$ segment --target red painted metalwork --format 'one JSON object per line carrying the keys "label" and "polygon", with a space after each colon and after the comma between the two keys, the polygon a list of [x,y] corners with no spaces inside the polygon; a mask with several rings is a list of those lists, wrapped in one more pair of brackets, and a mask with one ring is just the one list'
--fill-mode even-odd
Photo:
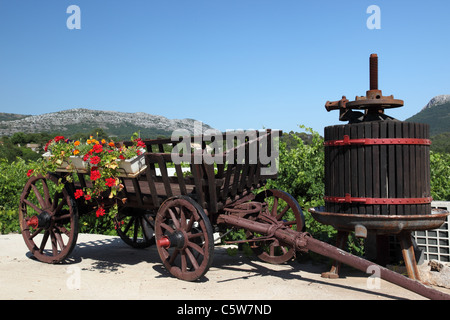
{"label": "red painted metalwork", "polygon": [[380,198],[358,197],[353,197],[347,193],[345,197],[341,197],[325,196],[324,200],[328,202],[343,203],[358,203],[370,205],[375,204],[393,204],[397,205],[406,204],[427,204],[432,202],[432,197],[416,198]]}
{"label": "red painted metalwork", "polygon": [[33,216],[27,221],[26,222],[28,226],[33,228],[35,229],[37,228],[39,224],[39,220],[37,216]]}
{"label": "red painted metalwork", "polygon": [[157,242],[157,246],[165,248],[169,248],[171,244],[171,243],[168,237],[164,237],[160,239]]}
{"label": "red painted metalwork", "polygon": [[331,146],[337,146],[360,145],[431,145],[431,140],[427,139],[405,138],[391,138],[393,139],[385,138],[372,138],[354,139],[350,139],[349,135],[344,135],[343,140],[330,140],[324,142],[324,146],[328,147]]}

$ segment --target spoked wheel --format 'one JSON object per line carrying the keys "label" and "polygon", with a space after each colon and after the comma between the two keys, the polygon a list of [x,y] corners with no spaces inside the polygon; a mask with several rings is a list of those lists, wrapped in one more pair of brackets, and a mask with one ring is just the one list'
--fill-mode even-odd
{"label": "spoked wheel", "polygon": [[154,223],[153,218],[149,212],[137,209],[125,208],[119,211],[115,218],[116,231],[122,240],[133,248],[146,248],[154,244],[155,244],[154,229]]}
{"label": "spoked wheel", "polygon": [[22,234],[26,244],[33,256],[40,261],[48,263],[58,263],[64,260],[71,252],[76,244],[78,233],[78,213],[75,200],[67,185],[61,186],[57,176],[49,174],[45,177],[41,176],[35,177],[31,177],[27,182],[21,195],[19,210],[19,217]]}
{"label": "spoked wheel", "polygon": [[214,250],[213,230],[209,219],[200,205],[190,198],[186,196],[180,196],[168,200],[162,204],[156,216],[155,223],[155,232],[158,251],[161,259],[165,267],[171,274],[180,279],[190,281],[194,281],[202,277],[208,270],[212,263]]}
{"label": "spoked wheel", "polygon": [[[283,221],[284,225],[288,226],[294,230],[302,231],[304,227],[304,217],[300,206],[296,200],[289,194],[283,191],[271,189],[262,192],[257,195],[255,201],[263,203],[264,201],[267,205],[266,213],[273,217],[278,221]],[[268,239],[265,240],[250,242],[251,248],[261,260],[274,264],[280,264],[289,260],[294,256],[295,250],[292,248],[279,243],[279,241],[275,239]],[[248,231],[246,233],[247,239],[254,239],[260,236],[252,232]]]}

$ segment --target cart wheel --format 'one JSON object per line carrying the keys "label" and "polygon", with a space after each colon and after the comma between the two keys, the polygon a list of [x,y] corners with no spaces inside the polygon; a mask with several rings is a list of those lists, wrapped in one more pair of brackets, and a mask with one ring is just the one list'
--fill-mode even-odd
{"label": "cart wheel", "polygon": [[181,196],[167,200],[162,204],[156,216],[155,227],[156,241],[159,254],[165,267],[171,274],[180,279],[190,281],[194,281],[202,277],[208,270],[212,263],[214,250],[213,230],[209,219],[200,205],[190,198],[186,196]]}
{"label": "cart wheel", "polygon": [[[261,192],[256,196],[255,201],[262,202],[266,202],[268,206],[267,211],[271,216],[276,217],[277,221],[282,221],[292,229],[295,230],[303,231],[304,227],[304,217],[300,206],[296,200],[289,194],[283,191],[271,189]],[[290,247],[282,245],[276,240],[264,240],[262,241],[250,242],[251,247],[260,260],[274,264],[280,264],[289,260],[294,256],[295,250]],[[254,232],[246,231],[247,239],[252,239],[259,236],[252,233]]]}
{"label": "cart wheel", "polygon": [[75,200],[67,185],[61,186],[56,175],[49,174],[45,177],[41,176],[35,177],[31,177],[27,182],[21,195],[19,209],[19,217],[22,234],[26,244],[33,256],[40,261],[48,263],[58,263],[64,260],[71,252],[76,244],[78,233],[78,212]]}
{"label": "cart wheel", "polygon": [[117,233],[124,242],[134,248],[146,248],[154,244],[155,244],[154,229],[154,224],[153,219],[150,214],[145,211],[132,210],[130,207],[119,211],[114,220]]}

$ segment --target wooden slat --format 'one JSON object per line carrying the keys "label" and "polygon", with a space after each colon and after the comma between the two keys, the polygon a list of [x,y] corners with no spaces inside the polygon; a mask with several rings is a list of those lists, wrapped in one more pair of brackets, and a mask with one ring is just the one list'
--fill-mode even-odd
{"label": "wooden slat", "polygon": [[135,192],[137,197],[138,204],[141,206],[143,205],[143,198],[139,185],[138,180],[135,178],[131,178],[134,189]]}
{"label": "wooden slat", "polygon": [[155,206],[159,207],[160,203],[158,195],[155,184],[156,173],[154,165],[149,165],[151,164],[151,160],[148,154],[146,154],[146,160],[147,164],[146,173],[146,177],[153,203]]}
{"label": "wooden slat", "polygon": [[[372,151],[373,146],[368,146],[365,150],[365,169],[366,175],[365,173],[366,187],[365,185],[366,192],[366,196],[368,197],[373,194],[373,188],[372,167]],[[371,123],[364,123],[364,134],[365,138],[371,138],[372,134]],[[373,214],[373,207],[371,206],[366,206],[366,214]]]}
{"label": "wooden slat", "polygon": [[[388,188],[388,198],[396,198],[396,160],[395,145],[389,145],[388,148]],[[387,138],[395,138],[395,121],[388,121]],[[388,205],[388,210],[387,214],[392,215],[397,215],[397,206],[392,205]],[[399,167],[398,170],[402,170]]]}
{"label": "wooden slat", "polygon": [[[410,151],[407,145],[402,145],[403,161],[403,170],[404,174],[403,175],[404,192],[403,196],[400,197],[402,198],[407,198],[411,197],[410,172]],[[402,126],[402,137],[407,138],[409,137],[409,123],[404,122]],[[404,205],[404,213],[402,214],[408,215],[412,214],[411,213],[411,209],[410,205]]]}
{"label": "wooden slat", "polygon": [[[389,174],[388,167],[388,146],[386,145],[379,146],[380,155],[379,162],[380,166],[379,177],[379,182],[380,198],[388,198],[388,172]],[[388,121],[383,121],[380,123],[379,134],[379,138],[387,138],[387,129]],[[387,205],[380,205],[380,215],[387,215]]]}
{"label": "wooden slat", "polygon": [[213,164],[206,164],[205,162],[204,167],[206,175],[208,189],[208,194],[207,198],[208,202],[208,214],[210,213],[214,214],[218,212],[217,204],[218,200],[215,181],[214,166]]}
{"label": "wooden slat", "polygon": [[[404,198],[404,190],[403,186],[404,182],[403,175],[403,154],[402,145],[395,145],[396,159],[396,180],[395,178],[396,184],[396,198]],[[403,137],[402,132],[402,122],[395,122],[395,133],[396,137],[401,138]],[[405,211],[404,205],[397,205],[397,215],[404,215]]]}
{"label": "wooden slat", "polygon": [[177,176],[178,185],[179,185],[182,196],[187,194],[186,186],[184,178],[184,176],[181,165],[179,164],[175,164],[175,169]]}
{"label": "wooden slat", "polygon": [[[380,146],[374,145],[372,148],[372,184],[373,182],[372,193],[374,198],[380,198]],[[375,121],[371,123],[372,138],[379,138],[379,122]],[[380,205],[373,205],[373,215],[380,215],[381,211]]]}
{"label": "wooden slat", "polygon": [[202,182],[203,178],[203,174],[201,166],[201,164],[191,164],[191,170],[193,175],[195,186],[196,193],[198,197],[198,202],[204,209],[206,204],[205,200],[206,201],[203,189],[203,184]]}
{"label": "wooden slat", "polygon": [[[365,166],[365,157],[366,157],[364,148],[358,148],[358,166],[357,170],[358,178],[358,185],[359,195],[362,197],[367,197],[366,191]],[[358,133],[357,138],[364,138],[365,136],[365,125],[363,124],[358,124],[357,127],[357,131]],[[358,206],[358,213],[361,214],[366,214],[366,205],[362,204]]]}

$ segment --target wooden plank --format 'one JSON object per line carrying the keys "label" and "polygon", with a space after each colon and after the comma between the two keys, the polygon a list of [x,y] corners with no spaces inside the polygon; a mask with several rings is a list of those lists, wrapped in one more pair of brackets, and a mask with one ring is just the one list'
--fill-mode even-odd
{"label": "wooden plank", "polygon": [[[345,148],[340,147],[339,149],[338,147],[338,174],[339,178],[338,183],[338,192],[339,196],[345,196],[345,164],[346,166],[345,159]],[[338,139],[343,139],[344,133],[344,126],[339,124],[338,129]],[[348,204],[344,203],[340,203],[342,204],[339,204],[338,212],[341,213],[345,213],[348,206]]]}
{"label": "wooden plank", "polygon": [[231,196],[234,197],[237,195],[238,187],[239,183],[239,179],[241,175],[242,165],[240,164],[236,164],[235,169],[232,185],[231,192]]}
{"label": "wooden plank", "polygon": [[[411,178],[410,171],[410,150],[407,145],[402,145],[403,159],[403,169],[404,173],[403,177],[404,191],[403,195],[399,198],[411,198],[411,186],[410,182]],[[409,123],[404,122],[402,125],[402,137],[407,138],[409,137]],[[411,209],[410,205],[404,205],[404,215],[411,215]]]}
{"label": "wooden plank", "polygon": [[157,158],[158,163],[162,179],[165,189],[167,197],[172,197],[173,195],[170,182],[168,176],[167,167],[165,162],[162,156],[158,155]]}
{"label": "wooden plank", "polygon": [[[421,153],[422,147],[421,145],[416,145],[414,149],[415,149],[415,165],[414,170],[415,170],[414,174],[415,178],[415,187],[414,198],[418,198],[422,197],[422,190],[423,178],[422,174],[423,168]],[[422,138],[422,130],[421,124],[417,123],[413,124],[415,136],[417,138]],[[415,205],[415,210],[414,214],[421,214],[422,205],[418,204],[420,205]]]}
{"label": "wooden plank", "polygon": [[245,188],[247,184],[248,174],[250,164],[249,161],[250,156],[249,155],[249,144],[247,144],[245,150],[245,158],[243,166],[241,171],[239,184],[238,189],[241,194]]}
{"label": "wooden plank", "polygon": [[[351,188],[350,192],[353,197],[360,197],[358,185],[358,171],[359,167],[358,154],[358,150],[361,147],[353,146],[350,151],[350,170],[349,174],[351,175]],[[358,125],[351,125],[351,130],[350,138],[355,140],[358,136]],[[351,210],[350,214],[358,214],[359,210],[359,204],[353,204]]]}
{"label": "wooden plank", "polygon": [[150,192],[152,199],[152,201],[156,207],[159,207],[160,203],[160,202],[156,188],[155,183],[155,179],[156,175],[155,166],[153,165],[149,165],[151,164],[151,160],[147,153],[146,158],[147,166],[146,170],[146,174],[147,182]]}
{"label": "wooden plank", "polygon": [[[366,182],[365,175],[366,177],[365,166],[365,152],[364,148],[358,148],[358,166],[357,170],[358,178],[358,191],[360,197],[367,197],[366,190],[365,185],[366,187]],[[357,139],[361,139],[365,137],[365,125],[362,123],[357,125]],[[362,204],[358,206],[358,214],[366,214],[366,205]]]}
{"label": "wooden plank", "polygon": [[[395,191],[396,183],[396,162],[395,145],[389,145],[388,148],[388,198],[396,198],[396,189]],[[389,138],[395,138],[395,121],[388,121],[387,136]],[[392,215],[397,215],[397,207],[394,205],[388,205],[388,210],[387,214]],[[398,170],[402,170],[399,167]]]}
{"label": "wooden plank", "polygon": [[216,186],[215,181],[214,166],[213,164],[206,164],[205,162],[204,167],[207,181],[208,189],[208,195],[206,198],[209,205],[208,206],[208,210],[207,214],[212,213],[212,214],[217,213],[218,210],[217,205],[218,201],[217,197]]}
{"label": "wooden plank", "polygon": [[193,175],[195,186],[196,193],[198,197],[198,202],[204,209],[206,205],[205,195],[204,195],[202,179],[203,181],[203,174],[201,166],[201,164],[191,164],[191,170]]}
{"label": "wooden plank", "polygon": [[[387,178],[388,172],[388,145],[382,145],[379,147],[380,151],[380,181],[379,179],[380,187],[380,198],[388,198],[388,182]],[[387,138],[387,126],[388,122],[383,120],[380,124],[379,133],[379,138]],[[387,215],[387,205],[380,205],[380,215]]]}
{"label": "wooden plank", "polygon": [[[430,181],[431,177],[430,166],[430,146],[425,146],[425,150],[424,154],[425,160],[425,180],[426,184],[425,189],[425,196],[431,197],[431,190]],[[424,138],[426,139],[430,139],[430,133],[429,126],[428,124],[424,124]],[[431,211],[431,204],[428,204],[426,208],[426,212],[430,213]]]}
{"label": "wooden plank", "polygon": [[234,169],[234,165],[233,164],[229,164],[227,165],[227,169],[225,172],[225,177],[224,182],[222,188],[222,193],[221,198],[224,202],[226,200],[230,191],[230,184],[231,178],[233,174]]}
{"label": "wooden plank", "polygon": [[[324,178],[325,176],[324,183],[324,195],[326,196],[330,196],[330,167],[329,169],[330,163],[330,157],[329,155],[331,147],[324,147]],[[330,128],[329,126],[324,128],[324,140],[325,142],[330,140],[329,133]],[[330,212],[328,202],[325,202],[325,210],[326,212]]]}
{"label": "wooden plank", "polygon": [[[404,190],[403,186],[404,182],[403,175],[403,152],[402,145],[395,145],[396,161],[396,178],[395,180],[396,186],[395,198],[404,198]],[[395,135],[398,139],[403,137],[402,132],[402,122],[395,122]],[[404,205],[396,205],[397,215],[405,215],[405,209]]]}
{"label": "wooden plank", "polygon": [[[333,174],[332,192],[330,193],[334,196],[340,196],[339,191],[339,163],[338,154],[339,148],[337,147],[332,147],[332,161],[331,166]],[[339,133],[338,126],[337,125],[332,127],[332,139],[334,140],[339,138]],[[339,213],[340,211],[339,205],[333,202],[332,205],[332,210],[331,212]]]}
{"label": "wooden plank", "polygon": [[[364,148],[365,154],[365,181],[366,197],[373,197],[373,188],[372,167],[372,151],[373,146],[367,146]],[[367,138],[371,138],[372,136],[372,132],[371,123],[364,123],[364,137]],[[367,206],[366,207],[366,214],[373,214],[373,207],[369,205]]]}
{"label": "wooden plank", "polygon": [[[380,176],[381,172],[380,167],[380,146],[374,145],[372,148],[372,181],[373,185],[372,190],[372,197],[376,198],[380,198]],[[369,124],[371,124],[372,138],[379,138],[379,122],[374,121]],[[381,211],[380,205],[373,205],[373,215],[380,215]]]}
{"label": "wooden plank", "polygon": [[138,180],[136,178],[132,178],[131,180],[134,188],[135,193],[136,193],[138,203],[141,207],[143,204],[143,199],[141,191],[139,185]]}
{"label": "wooden plank", "polygon": [[180,188],[180,191],[182,195],[186,195],[187,193],[186,186],[185,182],[182,168],[180,164],[175,164],[175,169],[177,176],[178,184]]}
{"label": "wooden plank", "polygon": [[[350,155],[352,147],[350,146],[346,146],[342,148],[344,165],[343,170],[344,175],[343,186],[343,190],[342,190],[344,195],[348,193],[353,197],[351,188],[352,172],[353,167],[352,166],[351,159]],[[343,136],[346,135],[350,137],[352,136],[350,131],[351,125],[346,125],[342,126]],[[343,209],[345,214],[350,214],[352,209],[351,209],[355,204],[346,204]]]}

